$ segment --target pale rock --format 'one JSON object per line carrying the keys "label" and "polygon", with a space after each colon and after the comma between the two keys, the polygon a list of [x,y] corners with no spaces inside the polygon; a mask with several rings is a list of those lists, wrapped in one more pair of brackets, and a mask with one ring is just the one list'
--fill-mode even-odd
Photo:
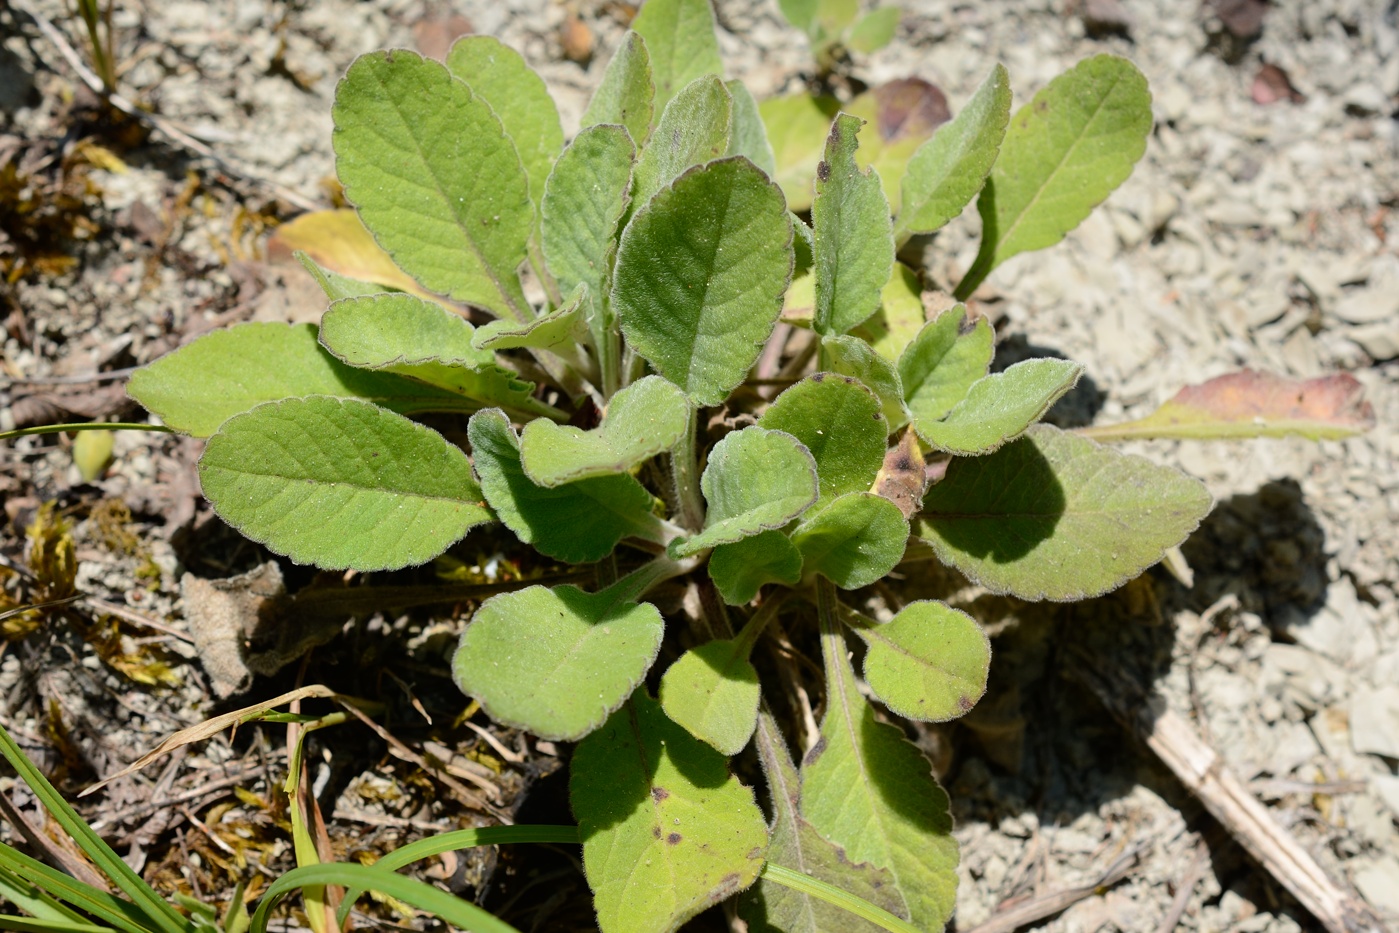
{"label": "pale rock", "polygon": [[1380,799],[1390,811],[1393,819],[1399,820],[1399,776],[1387,775],[1376,775],[1370,779],[1371,785]]}
{"label": "pale rock", "polygon": [[1321,748],[1310,730],[1304,723],[1283,723],[1271,730],[1277,744],[1268,758],[1263,764],[1263,769],[1277,777],[1282,777],[1289,774],[1321,753]]}
{"label": "pale rock", "polygon": [[1399,319],[1364,325],[1350,329],[1346,333],[1347,338],[1361,348],[1368,356],[1377,361],[1386,361],[1399,357]]}
{"label": "pale rock", "polygon": [[1332,313],[1341,320],[1353,324],[1370,324],[1383,321],[1399,321],[1399,283],[1387,282],[1367,288],[1348,292],[1335,304]]}
{"label": "pale rock", "polygon": [[1369,615],[1361,606],[1349,578],[1342,578],[1327,588],[1327,604],[1309,618],[1297,614],[1285,616],[1283,622],[1286,631],[1296,642],[1342,664],[1363,662],[1371,659],[1378,653],[1379,647]]}
{"label": "pale rock", "polygon": [[1362,896],[1372,905],[1382,910],[1399,914],[1399,859],[1392,854],[1375,858],[1360,857],[1352,861],[1351,879]]}
{"label": "pale rock", "polygon": [[1364,115],[1371,115],[1383,113],[1389,109],[1390,103],[1385,94],[1376,84],[1366,82],[1353,85],[1342,99],[1346,108]]}
{"label": "pale rock", "polygon": [[1258,210],[1249,202],[1226,195],[1205,207],[1203,214],[1211,222],[1225,226],[1257,226],[1261,220]]}
{"label": "pale rock", "polygon": [[1392,758],[1399,758],[1399,685],[1390,684],[1379,688],[1363,687],[1357,689],[1351,699],[1350,710],[1351,743],[1356,753],[1381,755]]}
{"label": "pale rock", "polygon": [[[1281,643],[1274,643],[1268,646],[1262,661],[1261,685],[1269,692],[1296,703],[1304,710],[1313,711],[1323,708],[1338,693],[1344,681],[1338,680],[1328,668],[1330,664],[1314,652],[1300,646]],[[1339,671],[1334,674],[1344,678]]]}

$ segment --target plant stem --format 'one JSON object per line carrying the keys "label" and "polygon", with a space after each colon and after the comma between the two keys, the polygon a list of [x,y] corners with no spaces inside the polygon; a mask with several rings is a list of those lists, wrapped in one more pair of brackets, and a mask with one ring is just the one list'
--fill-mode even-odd
{"label": "plant stem", "polygon": [[98,422],[78,423],[34,426],[0,433],[0,441],[26,436],[68,432],[99,430],[136,430],[163,433],[178,433],[175,429],[162,425],[114,422],[108,423]]}
{"label": "plant stem", "polygon": [[664,556],[659,556],[628,574],[603,591],[612,596],[617,603],[637,601],[650,590],[664,581],[686,574],[699,565],[699,559],[694,557],[676,561]]}
{"label": "plant stem", "polygon": [[698,410],[692,406],[689,411],[688,424],[679,441],[672,449],[670,455],[675,499],[682,523],[688,529],[696,532],[702,530],[704,519],[704,507],[700,489],[696,443]]}
{"label": "plant stem", "polygon": [[834,583],[818,575],[816,583],[817,606],[823,657],[826,669],[828,693],[834,694],[841,682],[839,673],[840,665],[849,663],[846,655],[847,647],[842,632],[839,618],[840,606]]}
{"label": "plant stem", "polygon": [[765,601],[749,619],[734,641],[736,656],[748,657],[767,626],[777,615],[780,610],[790,597],[790,591],[784,591]]}

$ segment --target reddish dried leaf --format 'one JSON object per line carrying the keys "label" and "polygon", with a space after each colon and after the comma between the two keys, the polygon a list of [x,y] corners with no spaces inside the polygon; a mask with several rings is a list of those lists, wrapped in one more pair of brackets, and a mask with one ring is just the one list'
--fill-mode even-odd
{"label": "reddish dried leaf", "polygon": [[951,116],[946,97],[940,89],[923,79],[912,77],[889,82],[871,91],[876,105],[876,125],[883,141],[888,145],[906,138],[926,139],[941,124],[950,120]]}
{"label": "reddish dried leaf", "polygon": [[424,57],[440,61],[444,60],[453,43],[462,36],[471,34],[474,30],[471,22],[463,16],[449,10],[430,11],[413,25],[414,44]]}
{"label": "reddish dried leaf", "polygon": [[1241,40],[1251,40],[1261,34],[1264,19],[1269,9],[1268,0],[1211,0],[1210,7],[1229,33]]}
{"label": "reddish dried leaf", "polygon": [[1266,105],[1285,100],[1294,103],[1302,103],[1306,98],[1292,84],[1287,73],[1278,66],[1264,63],[1254,77],[1251,89],[1251,97],[1257,104]]}
{"label": "reddish dried leaf", "polygon": [[889,499],[897,505],[906,519],[911,519],[921,509],[923,496],[927,484],[926,463],[914,431],[910,428],[904,434],[900,442],[886,453],[882,467],[876,477],[873,487],[874,493]]}

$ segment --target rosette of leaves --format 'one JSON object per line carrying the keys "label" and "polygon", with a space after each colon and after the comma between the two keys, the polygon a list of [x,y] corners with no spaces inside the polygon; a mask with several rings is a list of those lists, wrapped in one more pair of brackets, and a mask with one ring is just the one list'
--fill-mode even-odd
{"label": "rosette of leaves", "polygon": [[[346,196],[394,271],[367,282],[304,260],[330,299],[320,327],[249,323],[203,337],[134,374],[130,393],[171,427],[209,440],[199,466],[204,492],[225,520],[274,552],[323,568],[392,569],[430,561],[478,526],[498,522],[549,561],[596,566],[596,585],[529,586],[478,605],[452,661],[457,684],[497,720],[553,740],[576,741],[570,789],[600,926],[607,933],[666,931],[730,896],[753,930],[941,929],[954,909],[956,852],[946,798],[924,757],[888,718],[944,721],[965,714],[985,690],[990,643],[973,618],[938,602],[910,602],[885,622],[863,617],[846,593],[883,579],[914,545],[990,589],[1032,599],[1075,599],[1104,592],[1139,574],[1192,531],[1211,505],[1203,485],[1179,473],[1038,422],[1081,375],[1074,362],[1033,359],[994,373],[991,327],[963,304],[925,321],[914,272],[894,263],[896,245],[947,224],[978,196],[985,233],[980,257],[955,292],[965,297],[1000,261],[1058,241],[1130,172],[1151,126],[1146,83],[1128,61],[1100,55],[1068,71],[1013,117],[1002,68],[910,158],[901,178],[881,178],[857,162],[862,120],[840,113],[829,125],[807,220],[788,211],[759,111],[743,86],[724,80],[708,0],[648,0],[611,62],[575,136],[566,146],[553,100],[522,58],[490,37],[464,37],[441,64],[402,50],[366,54],[351,66],[336,91],[334,149]],[[766,706],[753,655],[770,650],[765,628],[780,611],[821,645],[827,688],[819,744],[796,755]],[[769,403],[746,386],[794,288],[808,288],[814,364]],[[714,589],[726,606],[693,632],[645,599],[657,584],[677,578]],[[873,904],[862,920],[759,876],[769,863],[813,876]],[[764,765],[771,822],[726,760],[753,748]],[[945,478],[925,491],[924,455],[949,456]],[[449,437],[415,419],[426,412],[463,422]],[[722,405],[731,416],[727,433],[702,428]],[[860,672],[849,663],[848,639],[864,643]],[[891,213],[885,185],[898,185],[902,206]]]}

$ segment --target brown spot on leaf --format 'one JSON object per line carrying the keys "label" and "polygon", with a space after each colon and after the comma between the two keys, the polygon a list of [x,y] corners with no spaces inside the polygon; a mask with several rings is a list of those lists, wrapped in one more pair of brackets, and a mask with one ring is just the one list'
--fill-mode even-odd
{"label": "brown spot on leaf", "polygon": [[975,706],[975,701],[964,695],[959,696],[958,703],[963,712],[969,711]]}
{"label": "brown spot on leaf", "polygon": [[813,382],[819,383],[823,382],[826,374],[822,372],[817,372],[811,377]]}
{"label": "brown spot on leaf", "polygon": [[826,748],[826,739],[822,735],[805,756],[803,764],[808,767],[814,764]]}
{"label": "brown spot on leaf", "polygon": [[921,507],[927,480],[924,458],[915,433],[910,429],[905,431],[899,443],[887,452],[883,465],[876,476],[873,488],[875,493],[893,502],[907,518],[911,518]]}
{"label": "brown spot on leaf", "polygon": [[679,833],[673,832],[666,837],[667,844],[673,846],[679,844],[682,840],[683,836]]}
{"label": "brown spot on leaf", "polygon": [[651,795],[654,801],[658,803],[664,801],[670,796],[670,792],[664,788],[659,786],[656,786],[651,789]]}
{"label": "brown spot on leaf", "polygon": [[831,173],[830,164],[823,160],[818,162],[817,171],[817,177],[819,181],[824,182],[829,180]]}
{"label": "brown spot on leaf", "polygon": [[652,833],[653,837],[658,839],[662,836],[659,826],[652,826]]}

